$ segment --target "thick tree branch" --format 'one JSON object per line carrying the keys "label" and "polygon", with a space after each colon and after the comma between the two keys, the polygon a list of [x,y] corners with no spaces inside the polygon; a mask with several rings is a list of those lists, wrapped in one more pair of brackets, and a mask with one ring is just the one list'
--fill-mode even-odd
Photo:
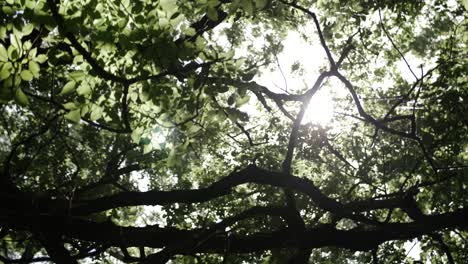
{"label": "thick tree branch", "polygon": [[[244,169],[233,173],[207,187],[193,190],[154,191],[142,192],[125,192],[92,200],[78,200],[73,202],[72,215],[85,215],[119,207],[143,205],[164,205],[172,203],[197,203],[209,201],[222,196],[229,195],[235,186],[247,183],[254,183],[292,189],[306,194],[318,207],[336,214],[349,217],[351,213],[387,208],[403,207],[407,204],[404,196],[398,196],[385,199],[370,199],[350,202],[345,204],[336,201],[324,195],[310,180],[280,173],[264,170],[253,165],[251,165]],[[59,201],[54,202],[59,204]]]}
{"label": "thick tree branch", "polygon": [[293,158],[294,150],[296,146],[298,138],[298,134],[301,123],[304,115],[309,103],[313,96],[318,90],[323,82],[330,74],[329,72],[325,72],[320,74],[314,84],[304,95],[304,100],[299,112],[294,120],[289,139],[288,144],[287,152],[284,160],[282,166],[284,173],[290,173],[291,169],[291,163]]}
{"label": "thick tree branch", "polygon": [[125,227],[117,226],[109,222],[103,223],[96,223],[78,219],[70,219],[44,215],[8,217],[8,221],[13,223],[13,227],[21,230],[40,230],[44,232],[57,232],[67,236],[82,240],[98,242],[113,246],[137,247],[144,246],[156,248],[173,247],[177,249],[175,254],[187,254],[198,252],[220,253],[225,251],[225,246],[228,242],[230,252],[237,253],[262,251],[270,249],[287,248],[309,249],[330,246],[355,250],[372,250],[378,245],[386,241],[397,240],[407,240],[443,229],[462,228],[467,228],[468,209],[464,208],[449,213],[427,216],[420,220],[408,223],[394,223],[384,224],[368,229],[357,228],[346,231],[334,229],[327,225],[306,230],[298,235],[295,231],[288,229],[283,229],[276,231],[254,233],[246,236],[220,233],[212,236],[194,250],[192,247],[177,248],[180,241],[190,241],[208,231],[203,229],[183,230],[169,227],[165,228],[160,228],[156,226],[138,227]]}
{"label": "thick tree branch", "polygon": [[227,218],[220,222],[213,225],[206,230],[206,232],[195,237],[195,240],[182,241],[175,247],[167,247],[157,253],[150,255],[143,263],[165,263],[169,260],[182,248],[191,248],[195,251],[201,245],[217,233],[224,233],[226,228],[242,220],[257,216],[279,216],[288,223],[289,227],[293,228],[297,221],[296,216],[289,208],[283,207],[273,207],[275,206],[263,207],[258,206],[249,209],[237,215]]}

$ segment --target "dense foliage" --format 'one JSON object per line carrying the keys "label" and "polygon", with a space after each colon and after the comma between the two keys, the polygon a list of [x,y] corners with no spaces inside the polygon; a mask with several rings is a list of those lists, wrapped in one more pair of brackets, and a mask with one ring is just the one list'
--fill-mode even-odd
{"label": "dense foliage", "polygon": [[[0,263],[54,262],[59,263],[298,263],[402,263],[416,261],[438,263],[461,263],[468,258],[467,240],[468,112],[468,44],[466,1],[424,0],[317,0],[199,0],[195,1],[169,0],[1,0],[0,7]],[[316,69],[306,67],[310,61],[300,60],[285,68],[280,59],[292,32],[321,48],[308,51],[323,65]],[[328,122],[308,122],[303,116],[322,114],[320,109],[310,114],[308,104],[324,90],[333,96],[334,114]],[[265,83],[279,74],[297,84],[279,88]],[[412,245],[420,248],[419,256],[407,253]]]}

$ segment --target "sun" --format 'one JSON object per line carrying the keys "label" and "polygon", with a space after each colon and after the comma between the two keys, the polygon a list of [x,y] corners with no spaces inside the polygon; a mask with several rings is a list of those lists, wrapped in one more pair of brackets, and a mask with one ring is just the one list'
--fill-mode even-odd
{"label": "sun", "polygon": [[[317,40],[306,40],[297,32],[291,30],[283,42],[284,49],[275,56],[277,62],[267,71],[263,71],[262,74],[256,81],[274,92],[280,93],[301,94],[310,84],[314,82],[321,68],[328,63],[324,50]],[[334,87],[336,83],[327,81],[327,84],[320,88],[312,98],[310,102],[303,118],[300,124],[312,124],[324,126],[330,125],[333,117],[335,105],[333,101],[332,91],[330,86]],[[300,71],[293,71],[296,65],[300,65]],[[310,27],[305,31],[314,31]]]}
{"label": "sun", "polygon": [[330,124],[332,120],[334,112],[334,102],[331,93],[326,90],[325,91],[326,87],[322,87],[322,89],[317,92],[312,98],[306,110],[303,118],[301,124],[314,124],[324,126]]}

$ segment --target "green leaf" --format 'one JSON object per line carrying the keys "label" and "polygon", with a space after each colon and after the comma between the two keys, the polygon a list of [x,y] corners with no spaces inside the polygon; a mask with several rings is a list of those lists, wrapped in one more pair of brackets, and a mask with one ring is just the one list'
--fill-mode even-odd
{"label": "green leaf", "polygon": [[80,109],[76,109],[71,111],[65,115],[64,116],[66,119],[71,121],[75,123],[78,123],[80,121],[81,117],[80,113]]}
{"label": "green leaf", "polygon": [[27,70],[23,70],[20,74],[21,78],[25,81],[31,81],[33,79],[33,75],[31,71]]}
{"label": "green leaf", "polygon": [[23,36],[27,36],[27,35],[31,34],[31,33],[34,29],[34,25],[32,24],[27,24],[22,28],[22,32]]}
{"label": "green leaf", "polygon": [[26,0],[25,6],[30,9],[33,10],[36,6],[36,1],[32,0]]}
{"label": "green leaf", "polygon": [[172,0],[160,0],[160,2],[159,4],[163,10],[169,13],[172,13],[177,10],[177,6],[176,1]]}
{"label": "green leaf", "polygon": [[77,90],[76,90],[79,95],[86,95],[91,93],[92,91],[88,83],[86,82],[82,82],[80,86],[79,86]]}
{"label": "green leaf", "polygon": [[11,74],[10,71],[12,67],[11,63],[8,62],[8,63],[3,64],[2,68],[1,66],[0,75],[0,80],[4,80],[8,78],[10,75]]}
{"label": "green leaf", "polygon": [[200,131],[201,129],[201,127],[197,125],[193,124],[195,125],[190,126],[190,127],[187,131],[187,132],[189,135],[193,135]]}
{"label": "green leaf", "polygon": [[462,3],[465,9],[465,11],[468,10],[468,0],[462,0]]}
{"label": "green leaf", "polygon": [[190,27],[188,27],[188,28],[184,30],[184,33],[188,36],[194,36],[196,34],[196,30],[194,28]]}
{"label": "green leaf", "polygon": [[6,49],[0,42],[0,61],[5,62],[9,61],[8,60],[8,54]]}
{"label": "green leaf", "polygon": [[141,127],[137,127],[139,128],[134,129],[131,134],[132,141],[136,144],[138,144],[140,141],[141,136],[143,132],[143,128]]}
{"label": "green leaf", "polygon": [[229,91],[229,87],[226,85],[222,84],[216,87],[216,92],[220,93],[224,93]]}
{"label": "green leaf", "polygon": [[207,3],[208,6],[213,7],[214,7],[220,4],[221,3],[217,0],[209,0]]}
{"label": "green leaf", "polygon": [[229,119],[230,119],[234,122],[240,121],[244,121],[242,122],[248,121],[248,115],[245,113],[235,108],[227,108],[225,109],[228,114]]}
{"label": "green leaf", "polygon": [[5,26],[0,26],[0,39],[4,41],[5,41],[7,33],[7,30]]}
{"label": "green leaf", "polygon": [[30,59],[34,59],[32,58],[36,57],[37,52],[37,48],[32,48],[29,52],[28,54],[28,58]]}
{"label": "green leaf", "polygon": [[9,6],[3,6],[1,10],[1,12],[2,10],[4,14],[10,15],[14,15],[16,12],[16,10]]}
{"label": "green leaf", "polygon": [[18,59],[19,57],[19,53],[17,49],[12,45],[10,45],[7,50],[8,56],[11,61],[14,61]]}
{"label": "green leaf", "polygon": [[67,82],[64,86],[62,90],[59,94],[60,95],[65,95],[70,93],[74,91],[76,86],[76,82],[72,80],[72,81]]}
{"label": "green leaf", "polygon": [[247,14],[248,15],[253,15],[253,7],[252,0],[242,0],[241,4],[242,8]]}
{"label": "green leaf", "polygon": [[121,2],[122,6],[126,9],[128,9],[128,8],[130,5],[130,0],[122,0]]}
{"label": "green leaf", "polygon": [[13,47],[19,51],[21,51],[22,45],[18,37],[17,38],[17,34],[10,34],[10,38],[11,44]]}
{"label": "green leaf", "polygon": [[151,143],[151,139],[147,137],[142,137],[141,139],[140,137],[140,141],[139,144],[143,145],[147,145]]}
{"label": "green leaf", "polygon": [[227,59],[231,59],[233,58],[235,54],[235,50],[234,49],[230,49],[229,51],[223,54],[223,57]]}
{"label": "green leaf", "polygon": [[31,72],[37,77],[39,77],[36,75],[38,75],[40,71],[40,67],[38,63],[34,61],[30,60],[28,63],[28,67]]}
{"label": "green leaf", "polygon": [[28,51],[32,48],[32,44],[31,41],[28,40],[24,42],[22,48],[24,50]]}
{"label": "green leaf", "polygon": [[146,154],[152,151],[153,148],[151,144],[146,144],[148,145],[144,145],[143,150],[143,154]]}
{"label": "green leaf", "polygon": [[218,22],[218,13],[216,9],[212,7],[208,7],[207,9],[207,13],[206,14],[209,19],[216,22],[217,20]]}
{"label": "green leaf", "polygon": [[47,56],[43,54],[39,54],[34,60],[37,62],[42,64],[43,63],[46,61],[47,61]]}
{"label": "green leaf", "polygon": [[130,96],[129,96],[131,100],[132,101],[136,103],[138,99],[138,95],[140,95],[136,92],[134,92],[130,93]]}
{"label": "green leaf", "polygon": [[67,110],[73,110],[78,108],[78,106],[73,102],[70,102],[63,104],[63,107]]}
{"label": "green leaf", "polygon": [[16,89],[15,97],[15,101],[20,105],[23,106],[27,106],[29,103],[28,97],[24,93],[21,89],[22,88],[17,88],[19,89]]}
{"label": "green leaf", "polygon": [[69,72],[69,77],[73,80],[77,82],[84,79],[85,77],[85,73],[82,71],[75,71],[70,73]]}
{"label": "green leaf", "polygon": [[97,120],[102,117],[103,110],[101,109],[103,108],[97,107],[91,112],[90,119],[92,121],[93,121]]}
{"label": "green leaf", "polygon": [[203,37],[199,36],[196,39],[195,43],[197,47],[199,50],[203,50],[204,49],[206,45],[206,41]]}
{"label": "green leaf", "polygon": [[166,18],[160,18],[159,21],[159,26],[162,28],[167,27],[169,24],[169,20]]}
{"label": "green leaf", "polygon": [[172,148],[170,152],[166,161],[166,165],[169,167],[171,167],[175,165],[176,163],[176,152],[175,148]]}
{"label": "green leaf", "polygon": [[250,97],[251,96],[246,95],[246,96],[239,98],[237,98],[236,103],[236,107],[239,107],[247,103],[248,101],[249,103]]}
{"label": "green leaf", "polygon": [[268,0],[255,0],[255,6],[258,7],[256,8],[260,10],[264,8],[265,8],[268,3]]}

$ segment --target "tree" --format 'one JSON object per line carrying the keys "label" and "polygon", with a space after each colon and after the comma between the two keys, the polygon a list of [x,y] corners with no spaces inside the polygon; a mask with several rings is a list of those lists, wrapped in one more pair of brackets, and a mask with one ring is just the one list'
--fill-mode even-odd
{"label": "tree", "polygon": [[[432,0],[420,1],[289,1],[285,0],[113,1],[5,0],[0,5],[0,97],[1,103],[0,166],[0,260],[5,263],[51,262],[56,263],[209,263],[400,263],[414,261],[405,242],[415,240],[421,249],[420,261],[460,263],[467,259],[467,223],[468,113],[466,2]],[[298,32],[306,43],[318,42],[321,48],[314,56],[327,58],[318,72],[309,74],[302,60],[283,70],[278,59],[290,32]],[[310,101],[321,91],[334,91],[335,114],[329,123],[303,122]],[[262,84],[259,78],[275,67],[307,84],[282,90]]]}

